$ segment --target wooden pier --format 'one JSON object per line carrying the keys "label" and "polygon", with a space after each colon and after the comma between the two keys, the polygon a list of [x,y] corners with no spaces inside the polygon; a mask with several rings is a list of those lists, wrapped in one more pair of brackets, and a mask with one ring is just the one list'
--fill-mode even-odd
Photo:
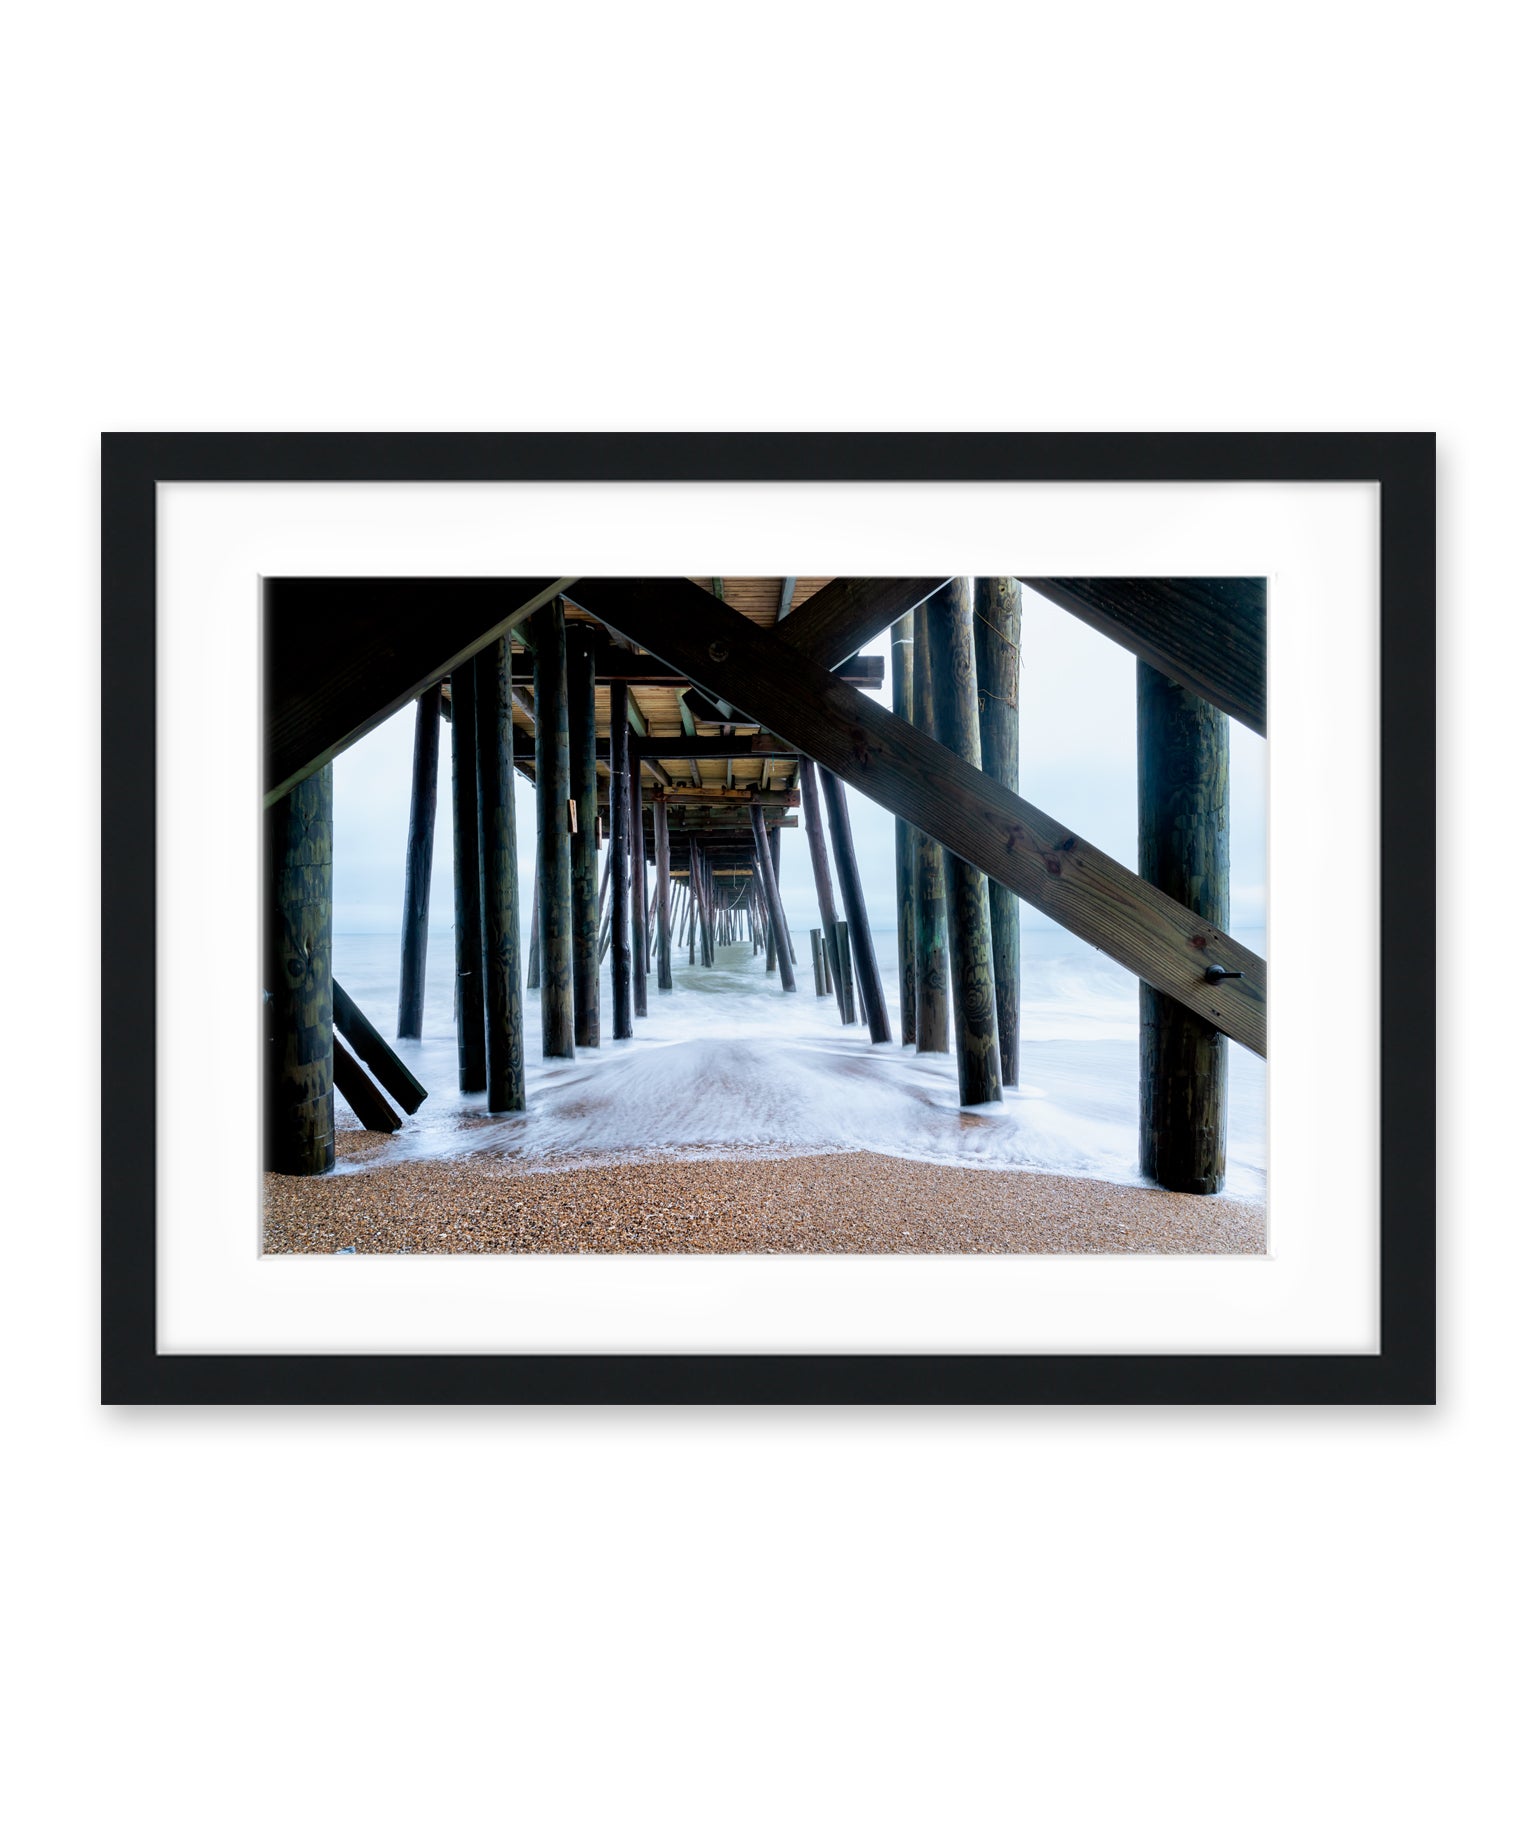
{"label": "wooden pier", "polygon": [[[366,1122],[390,1131],[419,1103],[409,1071],[330,977],[330,763],[349,743],[409,704],[416,712],[396,1036],[421,1034],[440,724],[450,722],[458,1085],[500,1114],[525,1108],[514,775],[533,781],[536,821],[529,984],[540,992],[541,1056],[563,1060],[600,1047],[601,961],[608,955],[613,1038],[667,1005],[681,961],[708,970],[725,944],[746,943],[787,994],[797,990],[796,930],[780,889],[786,834],[805,833],[819,922],[802,940],[817,1001],[882,1047],[893,1035],[848,813],[850,786],[894,815],[900,1047],[955,1054],[959,1107],[992,1102],[1029,1076],[1019,1030],[1021,900],[1135,972],[1141,984],[1141,1146],[1145,1171],[1162,1186],[1206,1193],[1222,1187],[1226,1039],[1265,1054],[1265,962],[1227,935],[1227,726],[1230,716],[1264,732],[1265,584],[1248,579],[705,578],[685,579],[268,580],[264,586],[268,690],[267,1154],[274,1171],[324,1173],[334,1160],[333,1091],[339,1088]],[[1138,655],[1140,869],[1133,874],[1018,791],[1022,581]],[[872,644],[892,631],[892,710],[867,697],[885,678]]]}

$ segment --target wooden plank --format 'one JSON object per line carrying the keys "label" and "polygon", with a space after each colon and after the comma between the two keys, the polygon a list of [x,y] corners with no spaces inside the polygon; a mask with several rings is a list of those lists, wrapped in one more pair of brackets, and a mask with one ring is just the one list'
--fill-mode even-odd
{"label": "wooden plank", "polygon": [[352,743],[446,677],[533,610],[558,595],[571,579],[497,578],[451,580],[380,578],[267,578],[261,587],[265,667],[264,800],[268,805]]}
{"label": "wooden plank", "polygon": [[1266,638],[1267,584],[1265,578],[1025,578],[1020,581],[1138,656],[1144,662],[1261,735],[1266,735]]}
{"label": "wooden plank", "polygon": [[947,579],[921,578],[849,578],[835,579],[786,617],[776,630],[781,639],[821,667],[833,668],[857,655],[860,648],[939,589]]}
{"label": "wooden plank", "polygon": [[341,1038],[333,1035],[333,1063],[335,1087],[358,1117],[364,1129],[376,1132],[396,1132],[403,1124],[383,1092],[355,1058]]}
{"label": "wooden plank", "polygon": [[[797,654],[782,638],[790,623],[762,630],[682,580],[583,579],[584,596],[601,607],[603,619],[737,704],[893,813],[902,817],[1163,992],[1189,1005],[1228,1035],[1265,1055],[1265,960],[1121,865],[1059,822]],[[1215,962],[1243,976],[1211,988],[1204,975]]]}
{"label": "wooden plank", "polygon": [[408,1115],[416,1113],[429,1093],[334,977],[331,984],[335,1028],[342,1033],[357,1056],[369,1069],[380,1085]]}

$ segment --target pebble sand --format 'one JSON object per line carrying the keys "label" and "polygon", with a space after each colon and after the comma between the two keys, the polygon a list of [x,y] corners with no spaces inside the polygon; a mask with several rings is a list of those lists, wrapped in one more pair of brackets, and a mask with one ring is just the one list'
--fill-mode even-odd
{"label": "pebble sand", "polygon": [[[500,1157],[366,1164],[316,1180],[266,1175],[264,1249],[268,1254],[501,1253],[1124,1253],[1260,1255],[1265,1253],[1265,1212],[1257,1205],[1039,1173],[970,1170],[859,1152],[774,1157],[757,1148],[739,1155],[543,1169]],[[366,1163],[389,1137],[338,1130],[338,1156]]]}

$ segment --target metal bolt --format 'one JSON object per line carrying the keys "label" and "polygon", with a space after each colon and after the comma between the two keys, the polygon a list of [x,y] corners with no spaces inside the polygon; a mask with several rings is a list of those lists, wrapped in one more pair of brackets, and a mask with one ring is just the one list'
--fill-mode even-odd
{"label": "metal bolt", "polygon": [[707,651],[710,659],[717,663],[724,662],[728,656],[728,649],[725,643],[718,640],[712,640],[708,645]]}
{"label": "metal bolt", "polygon": [[1241,972],[1226,970],[1220,965],[1208,966],[1204,973],[1204,979],[1207,984],[1216,986],[1229,979],[1237,980],[1243,978]]}

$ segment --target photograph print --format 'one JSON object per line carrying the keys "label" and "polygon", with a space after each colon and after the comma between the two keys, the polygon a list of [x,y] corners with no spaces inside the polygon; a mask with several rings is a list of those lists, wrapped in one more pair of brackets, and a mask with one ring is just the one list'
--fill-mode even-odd
{"label": "photograph print", "polygon": [[263,582],[264,807],[262,1251],[269,1256],[604,1254],[1266,1255],[1266,579],[764,576],[689,578],[268,578]]}

